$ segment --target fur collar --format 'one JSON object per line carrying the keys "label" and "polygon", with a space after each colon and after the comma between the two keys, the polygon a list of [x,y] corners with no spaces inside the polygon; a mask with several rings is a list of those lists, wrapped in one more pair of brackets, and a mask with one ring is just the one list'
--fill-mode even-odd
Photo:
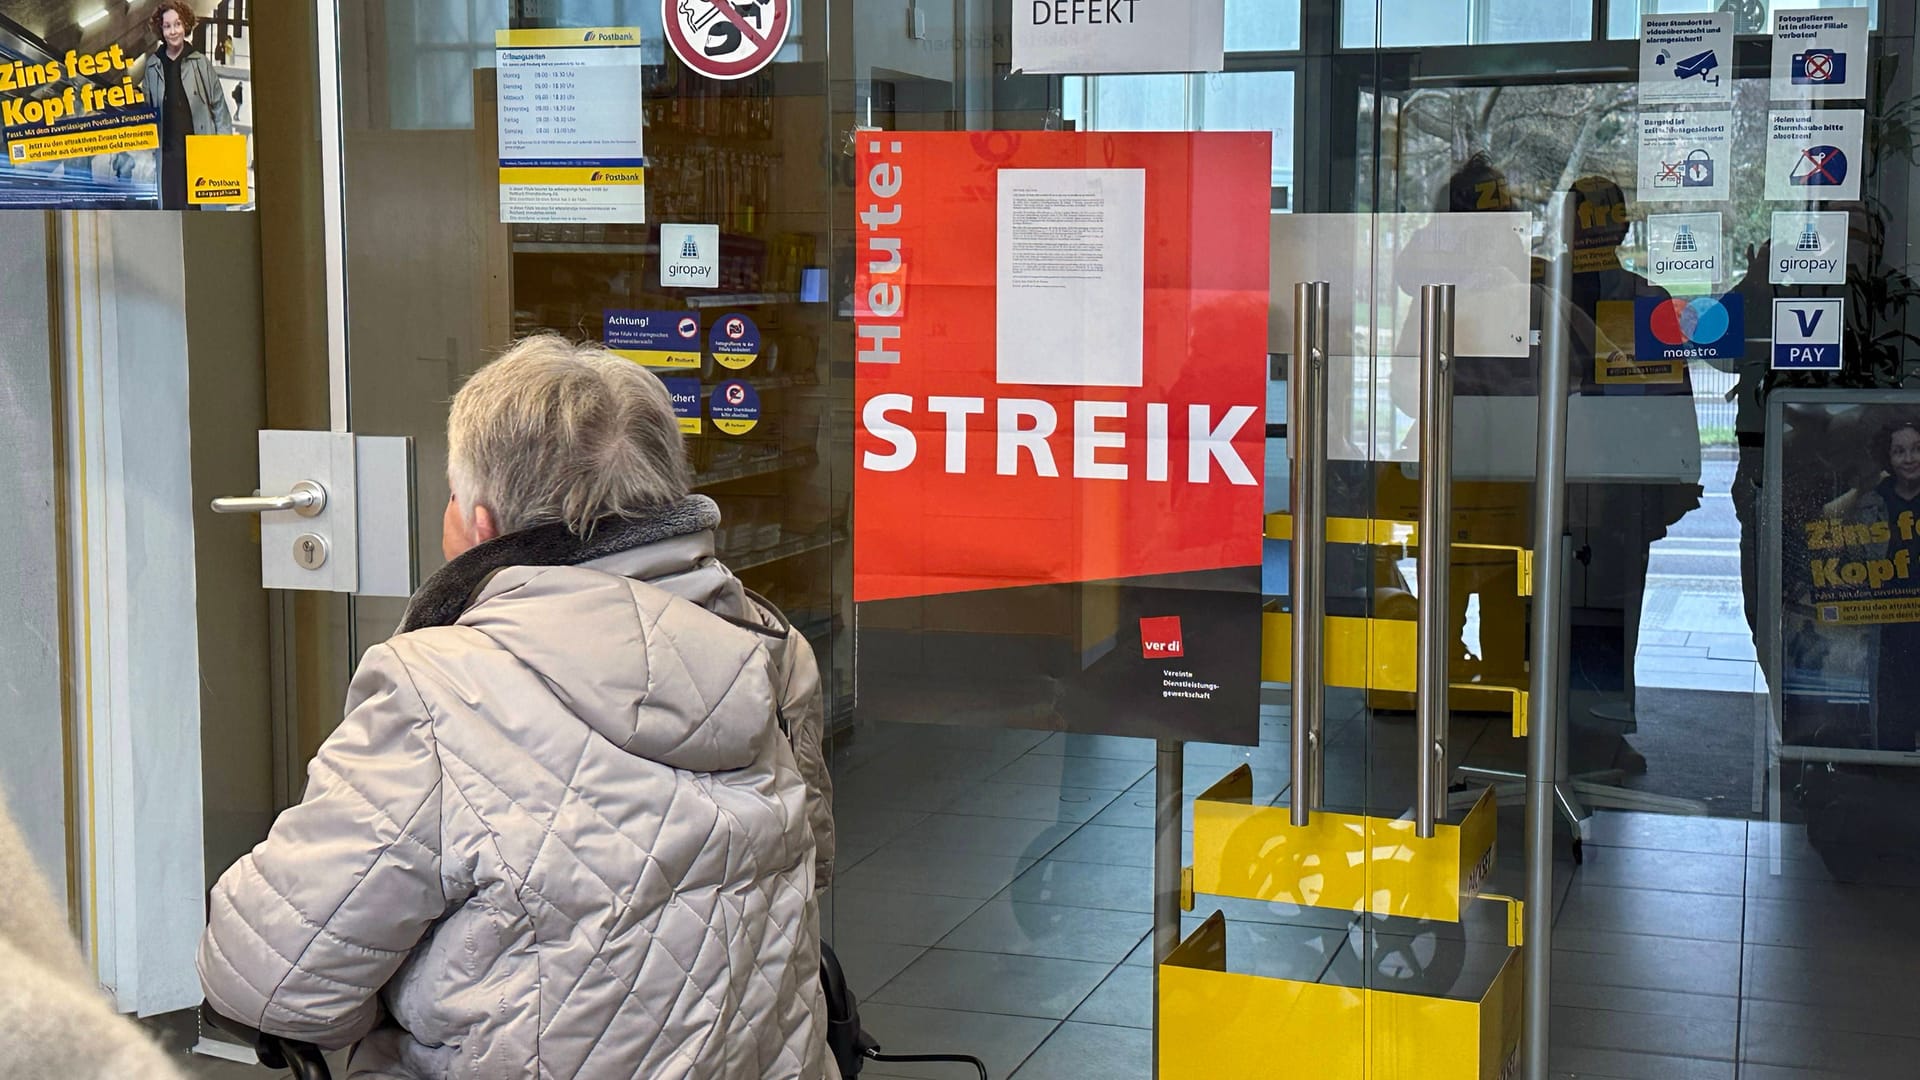
{"label": "fur collar", "polygon": [[575,535],[561,522],[537,526],[491,539],[460,555],[427,580],[411,598],[399,632],[454,624],[495,572],[514,566],[565,566],[578,565],[660,541],[714,529],[721,521],[717,505],[705,495],[690,495],[679,502],[643,517],[601,519],[582,537]]}

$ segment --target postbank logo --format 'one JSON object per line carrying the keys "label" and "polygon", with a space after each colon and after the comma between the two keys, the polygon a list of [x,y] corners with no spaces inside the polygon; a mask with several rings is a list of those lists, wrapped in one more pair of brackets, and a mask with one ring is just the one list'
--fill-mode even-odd
{"label": "postbank logo", "polygon": [[588,43],[629,44],[637,44],[639,40],[637,32],[633,30],[611,30],[595,29],[586,31],[582,41]]}

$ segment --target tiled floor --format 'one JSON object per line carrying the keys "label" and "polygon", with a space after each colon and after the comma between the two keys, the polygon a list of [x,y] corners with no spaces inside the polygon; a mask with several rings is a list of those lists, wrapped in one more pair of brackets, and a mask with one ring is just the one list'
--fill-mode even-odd
{"label": "tiled floor", "polygon": [[[1145,742],[1037,733],[906,727],[860,734],[837,755],[843,854],[828,924],[873,1034],[897,1052],[964,1051],[984,1058],[995,1080],[1149,1076],[1151,1072],[1151,902],[1153,747]],[[1552,1063],[1557,1080],[1909,1080],[1920,1073],[1920,1025],[1908,996],[1879,988],[1904,985],[1920,965],[1920,869],[1887,863],[1876,885],[1836,883],[1796,825],[1608,813],[1592,822],[1584,866],[1557,864]],[[1231,967],[1270,975],[1358,982],[1363,966],[1347,915],[1204,899],[1202,911],[1228,910]],[[1389,926],[1374,946],[1445,963],[1399,985],[1417,992],[1475,993],[1505,955],[1497,911],[1487,926]],[[1252,763],[1262,801],[1285,794],[1285,720],[1274,709],[1263,748],[1190,747],[1186,775],[1188,798],[1241,761]],[[1519,813],[1505,809],[1495,890],[1521,890]],[[878,1064],[863,1076],[965,1078],[954,1066]],[[1329,753],[1359,773],[1379,746]],[[1373,725],[1376,743],[1400,739],[1383,723]],[[1389,770],[1373,770],[1374,784],[1397,784]],[[1345,729],[1352,740],[1367,730],[1357,721]]]}

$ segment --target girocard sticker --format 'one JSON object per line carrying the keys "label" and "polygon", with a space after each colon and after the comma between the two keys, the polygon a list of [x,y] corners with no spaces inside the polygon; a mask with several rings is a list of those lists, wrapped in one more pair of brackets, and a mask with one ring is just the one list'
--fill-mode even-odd
{"label": "girocard sticker", "polygon": [[1843,298],[1776,298],[1774,302],[1772,366],[1773,370],[1838,371],[1842,369],[1842,343],[1845,326]]}
{"label": "girocard sticker", "polygon": [[1732,13],[1723,12],[1707,14],[1643,15],[1641,29],[1640,103],[1731,102],[1734,79],[1732,52],[1734,41]]}
{"label": "girocard sticker", "polygon": [[1843,211],[1775,211],[1772,216],[1769,281],[1777,285],[1845,284],[1849,235],[1849,215]]}
{"label": "girocard sticker", "polygon": [[717,363],[729,369],[740,370],[751,366],[758,358],[761,347],[761,335],[753,320],[745,314],[736,312],[724,315],[713,325],[709,340],[710,350]]}
{"label": "girocard sticker", "polygon": [[1765,199],[1779,201],[1854,201],[1859,198],[1863,168],[1864,110],[1785,110],[1771,112],[1768,124]]}
{"label": "girocard sticker", "polygon": [[1261,132],[864,132],[855,137],[853,587],[856,610],[858,716],[1244,744],[1258,741],[1270,244],[1272,134]]}
{"label": "girocard sticker", "polygon": [[624,310],[608,310],[605,314],[604,329],[605,345],[616,354],[647,367],[681,369],[698,369],[701,363],[700,324],[698,316],[691,312]]}
{"label": "girocard sticker", "polygon": [[1729,196],[1732,110],[1642,112],[1639,117],[1639,198],[1644,202],[1726,201]]}
{"label": "girocard sticker", "polygon": [[699,434],[702,430],[702,412],[701,385],[697,378],[678,376],[667,376],[660,380],[669,393],[675,415],[678,420],[682,434]]}
{"label": "girocard sticker", "polygon": [[639,29],[633,27],[499,30],[496,34],[500,207],[502,222],[639,223],[646,221],[642,104],[645,55]]}
{"label": "girocard sticker", "polygon": [[1862,99],[1866,98],[1869,36],[1869,11],[1863,7],[1808,10],[1777,10],[1773,16],[1771,97],[1776,100],[1811,100]]}
{"label": "girocard sticker", "polygon": [[662,224],[660,228],[660,283],[663,287],[714,288],[720,283],[718,269],[720,239],[718,226],[710,224]]}
{"label": "girocard sticker", "polygon": [[1724,278],[1724,255],[1722,241],[1722,218],[1719,212],[1693,214],[1652,215],[1647,218],[1648,238],[1647,280],[1656,285],[1710,285],[1720,283]]}
{"label": "girocard sticker", "polygon": [[1158,0],[1014,0],[1012,7],[1012,70],[1017,73],[1040,74],[1189,73],[1223,71],[1225,52],[1225,0],[1185,0],[1176,4]]}
{"label": "girocard sticker", "polygon": [[249,184],[250,165],[248,136],[240,134],[187,135],[186,152],[188,182],[187,199],[189,205],[248,205],[252,199]]}
{"label": "girocard sticker", "polygon": [[1743,356],[1745,341],[1742,297],[1738,294],[1673,298],[1643,297],[1635,298],[1635,363],[1640,369],[1635,378],[1602,381],[1681,382],[1686,364],[1693,360],[1734,360]]}
{"label": "girocard sticker", "polygon": [[722,383],[714,389],[709,405],[709,413],[716,428],[726,434],[739,435],[749,432],[757,425],[761,412],[759,394],[750,384],[738,379]]}
{"label": "girocard sticker", "polygon": [[714,80],[734,80],[752,75],[773,61],[786,41],[792,19],[792,0],[662,0],[662,16],[665,34],[675,55],[691,70]]}

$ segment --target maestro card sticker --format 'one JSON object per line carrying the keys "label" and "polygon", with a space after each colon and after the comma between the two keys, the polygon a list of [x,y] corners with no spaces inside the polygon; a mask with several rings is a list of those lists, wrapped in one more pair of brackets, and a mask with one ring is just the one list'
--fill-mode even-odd
{"label": "maestro card sticker", "polygon": [[610,350],[627,359],[650,368],[698,369],[701,359],[699,316],[688,312],[622,310],[607,310],[604,319],[605,343]]}
{"label": "maestro card sticker", "polygon": [[1780,10],[1774,13],[1771,77],[1771,98],[1778,100],[1865,99],[1869,34],[1868,10],[1862,7],[1793,11]]}
{"label": "maestro card sticker", "polygon": [[1769,282],[1781,285],[1817,284],[1844,284],[1846,278],[1849,216],[1845,211],[1775,211],[1772,216]]}
{"label": "maestro card sticker", "polygon": [[717,363],[729,369],[739,370],[749,367],[758,359],[761,349],[761,335],[753,320],[744,313],[727,313],[714,324],[710,333],[709,347]]}
{"label": "maestro card sticker", "polygon": [[748,433],[756,426],[761,414],[760,400],[756,390],[746,382],[737,379],[724,382],[714,389],[709,405],[709,412],[715,427],[726,434],[739,435]]}
{"label": "maestro card sticker", "polygon": [[1776,201],[1853,201],[1859,198],[1863,160],[1864,110],[1788,110],[1771,112],[1768,125],[1766,199]]}
{"label": "maestro card sticker", "polygon": [[1641,103],[1710,102],[1730,102],[1733,88],[1732,49],[1734,42],[1732,13],[1724,12],[1709,14],[1649,15],[1642,17],[1640,84]]}
{"label": "maestro card sticker", "polygon": [[1644,202],[1726,201],[1729,196],[1729,184],[1732,113],[1729,109],[1705,111],[1652,111],[1639,114],[1639,198]]}
{"label": "maestro card sticker", "polygon": [[1679,382],[1686,363],[1692,360],[1730,360],[1742,357],[1745,341],[1742,297],[1737,293],[1723,295],[1673,298],[1641,297],[1635,299],[1635,359],[1641,369],[1639,382]]}

